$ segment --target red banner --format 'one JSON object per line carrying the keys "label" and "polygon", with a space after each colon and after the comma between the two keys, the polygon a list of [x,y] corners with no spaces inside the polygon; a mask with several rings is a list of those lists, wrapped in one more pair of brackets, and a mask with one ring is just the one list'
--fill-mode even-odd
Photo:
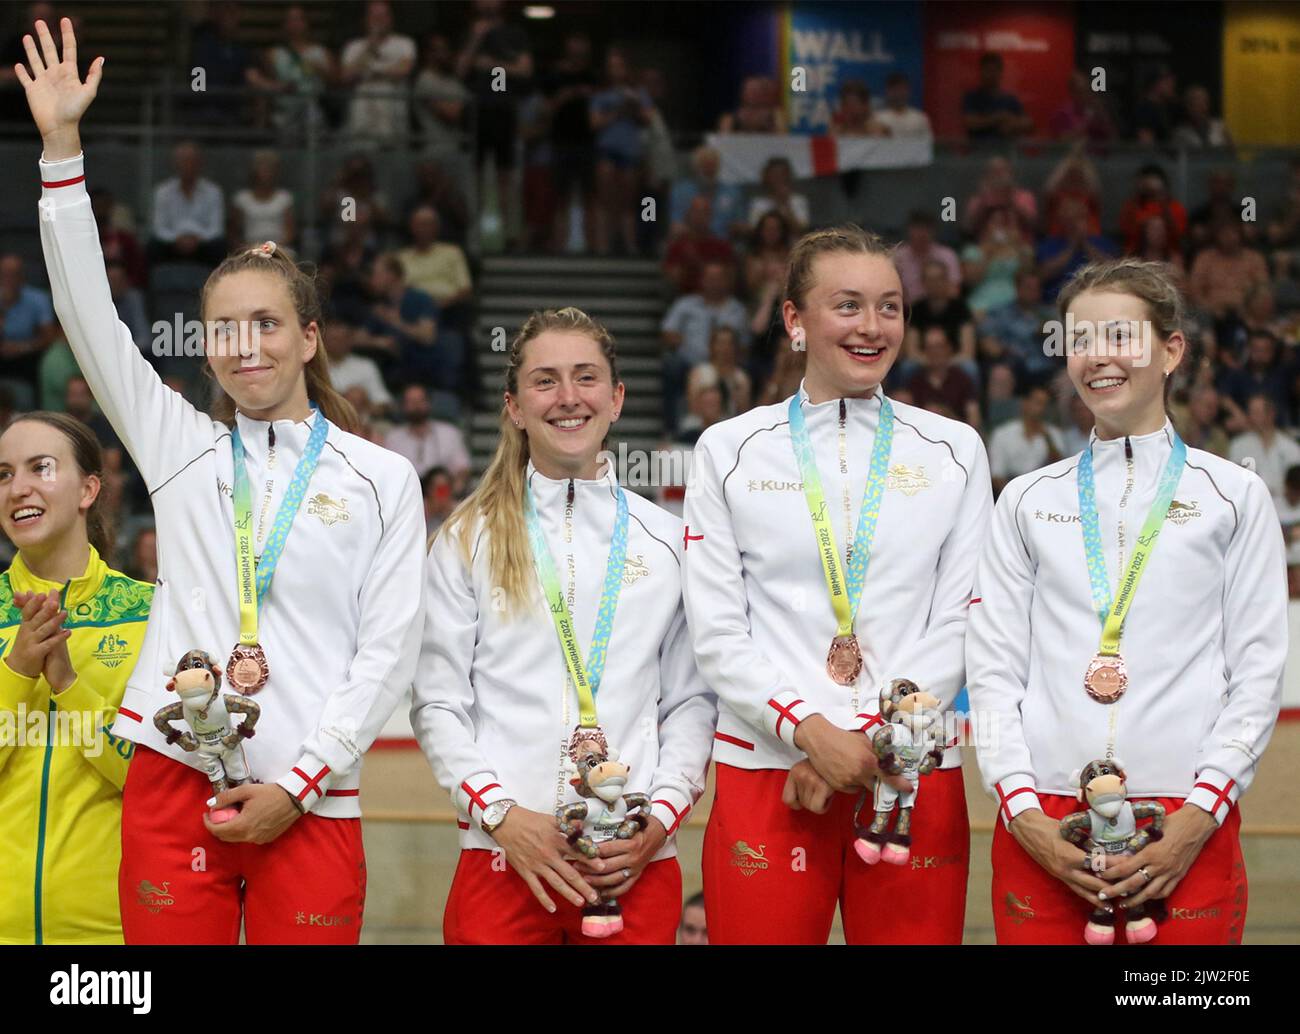
{"label": "red banner", "polygon": [[1074,5],[1069,3],[1009,3],[983,4],[932,3],[924,5],[924,36],[925,106],[937,138],[965,138],[961,104],[965,93],[979,85],[979,59],[985,52],[999,53],[1004,63],[1001,90],[1014,94],[1035,123],[1034,136],[1046,135],[1049,118],[1068,98],[1069,77],[1075,63]]}

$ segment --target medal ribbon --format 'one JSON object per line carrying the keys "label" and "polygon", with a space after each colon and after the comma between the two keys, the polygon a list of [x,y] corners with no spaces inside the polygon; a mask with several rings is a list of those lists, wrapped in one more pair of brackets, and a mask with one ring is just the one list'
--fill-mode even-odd
{"label": "medal ribbon", "polygon": [[1160,479],[1155,499],[1144,522],[1130,561],[1118,587],[1118,597],[1112,600],[1103,551],[1097,506],[1091,446],[1082,452],[1077,472],[1078,497],[1086,560],[1091,586],[1093,603],[1103,627],[1100,654],[1118,656],[1123,621],[1134,597],[1142,575],[1161,531],[1185,464],[1187,449],[1177,432],[1173,430],[1173,447]]}
{"label": "medal ribbon", "polygon": [[825,578],[837,623],[837,637],[852,635],[854,617],[861,597],[887,476],[894,429],[894,414],[892,405],[882,392],[880,415],[854,541],[849,561],[842,574],[838,550],[799,395],[792,396],[789,406],[789,420],[793,450],[801,473],[805,497],[817,540]]}
{"label": "medal ribbon", "polygon": [[313,402],[312,407],[317,413],[307,444],[287,487],[260,560],[254,559],[252,506],[244,449],[237,421],[232,428],[232,449],[234,465],[234,482],[233,491],[241,645],[258,645],[258,607],[267,592],[293,523],[318,462],[328,431],[328,421]]}
{"label": "medal ribbon", "polygon": [[571,615],[562,592],[554,562],[542,530],[530,485],[526,493],[525,517],[537,575],[553,619],[566,665],[579,698],[581,727],[594,728],[597,724],[596,699],[603,675],[616,607],[621,589],[628,544],[628,508],[625,494],[621,486],[617,487],[617,512],[607,562],[603,587],[587,661],[584,667]]}

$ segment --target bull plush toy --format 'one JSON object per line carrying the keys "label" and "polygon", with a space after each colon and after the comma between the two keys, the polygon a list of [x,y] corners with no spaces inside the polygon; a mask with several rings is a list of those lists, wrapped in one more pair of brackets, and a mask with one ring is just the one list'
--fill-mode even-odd
{"label": "bull plush toy", "polygon": [[[619,761],[617,752],[610,749],[600,728],[580,728],[574,732],[565,765],[571,776],[570,783],[583,800],[561,806],[556,813],[560,829],[570,846],[588,858],[597,858],[599,843],[613,839],[629,839],[646,828],[652,803],[645,793],[623,793],[631,768]],[[625,926],[617,899],[583,907],[582,929],[584,936],[603,938],[619,933]]]}

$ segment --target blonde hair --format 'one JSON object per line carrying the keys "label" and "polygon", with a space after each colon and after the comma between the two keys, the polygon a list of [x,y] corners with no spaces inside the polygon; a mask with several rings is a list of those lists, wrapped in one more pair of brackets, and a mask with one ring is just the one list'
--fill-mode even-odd
{"label": "blonde hair", "polygon": [[[526,602],[534,577],[533,561],[524,520],[525,500],[525,473],[530,456],[527,436],[511,419],[504,403],[500,415],[500,437],[497,449],[475,490],[454,510],[437,534],[456,534],[463,560],[468,568],[473,558],[471,537],[479,519],[488,534],[492,583],[504,591],[507,609]],[[547,331],[564,331],[585,334],[598,344],[609,365],[612,385],[619,382],[614,338],[604,326],[576,307],[532,312],[512,341],[507,358],[504,390],[513,396],[518,394],[518,377],[525,345]]]}
{"label": "blonde hair", "polygon": [[[283,249],[277,248],[274,242],[268,242],[230,255],[215,268],[204,283],[200,296],[200,319],[205,318],[209,297],[216,283],[226,275],[247,271],[271,273],[281,278],[287,287],[300,327],[305,329],[312,322],[317,323],[317,347],[315,355],[304,366],[307,393],[328,420],[343,430],[354,433],[358,430],[359,424],[354,408],[332,385],[324,343],[321,306],[314,267],[298,265]],[[229,424],[233,422],[235,411],[233,400],[219,387],[210,410],[213,419]],[[204,365],[205,373],[215,381],[210,365]]]}
{"label": "blonde hair", "polygon": [[806,233],[798,239],[790,251],[784,298],[793,302],[797,308],[802,308],[813,282],[812,265],[819,255],[839,252],[882,256],[893,261],[894,248],[878,235],[855,224],[850,223]]}

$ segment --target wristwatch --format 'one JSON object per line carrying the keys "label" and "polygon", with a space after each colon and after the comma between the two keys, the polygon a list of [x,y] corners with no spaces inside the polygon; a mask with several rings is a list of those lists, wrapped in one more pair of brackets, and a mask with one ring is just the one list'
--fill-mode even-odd
{"label": "wristwatch", "polygon": [[481,827],[487,835],[493,835],[503,822],[509,810],[515,806],[517,802],[512,799],[500,799],[488,805],[482,810]]}

